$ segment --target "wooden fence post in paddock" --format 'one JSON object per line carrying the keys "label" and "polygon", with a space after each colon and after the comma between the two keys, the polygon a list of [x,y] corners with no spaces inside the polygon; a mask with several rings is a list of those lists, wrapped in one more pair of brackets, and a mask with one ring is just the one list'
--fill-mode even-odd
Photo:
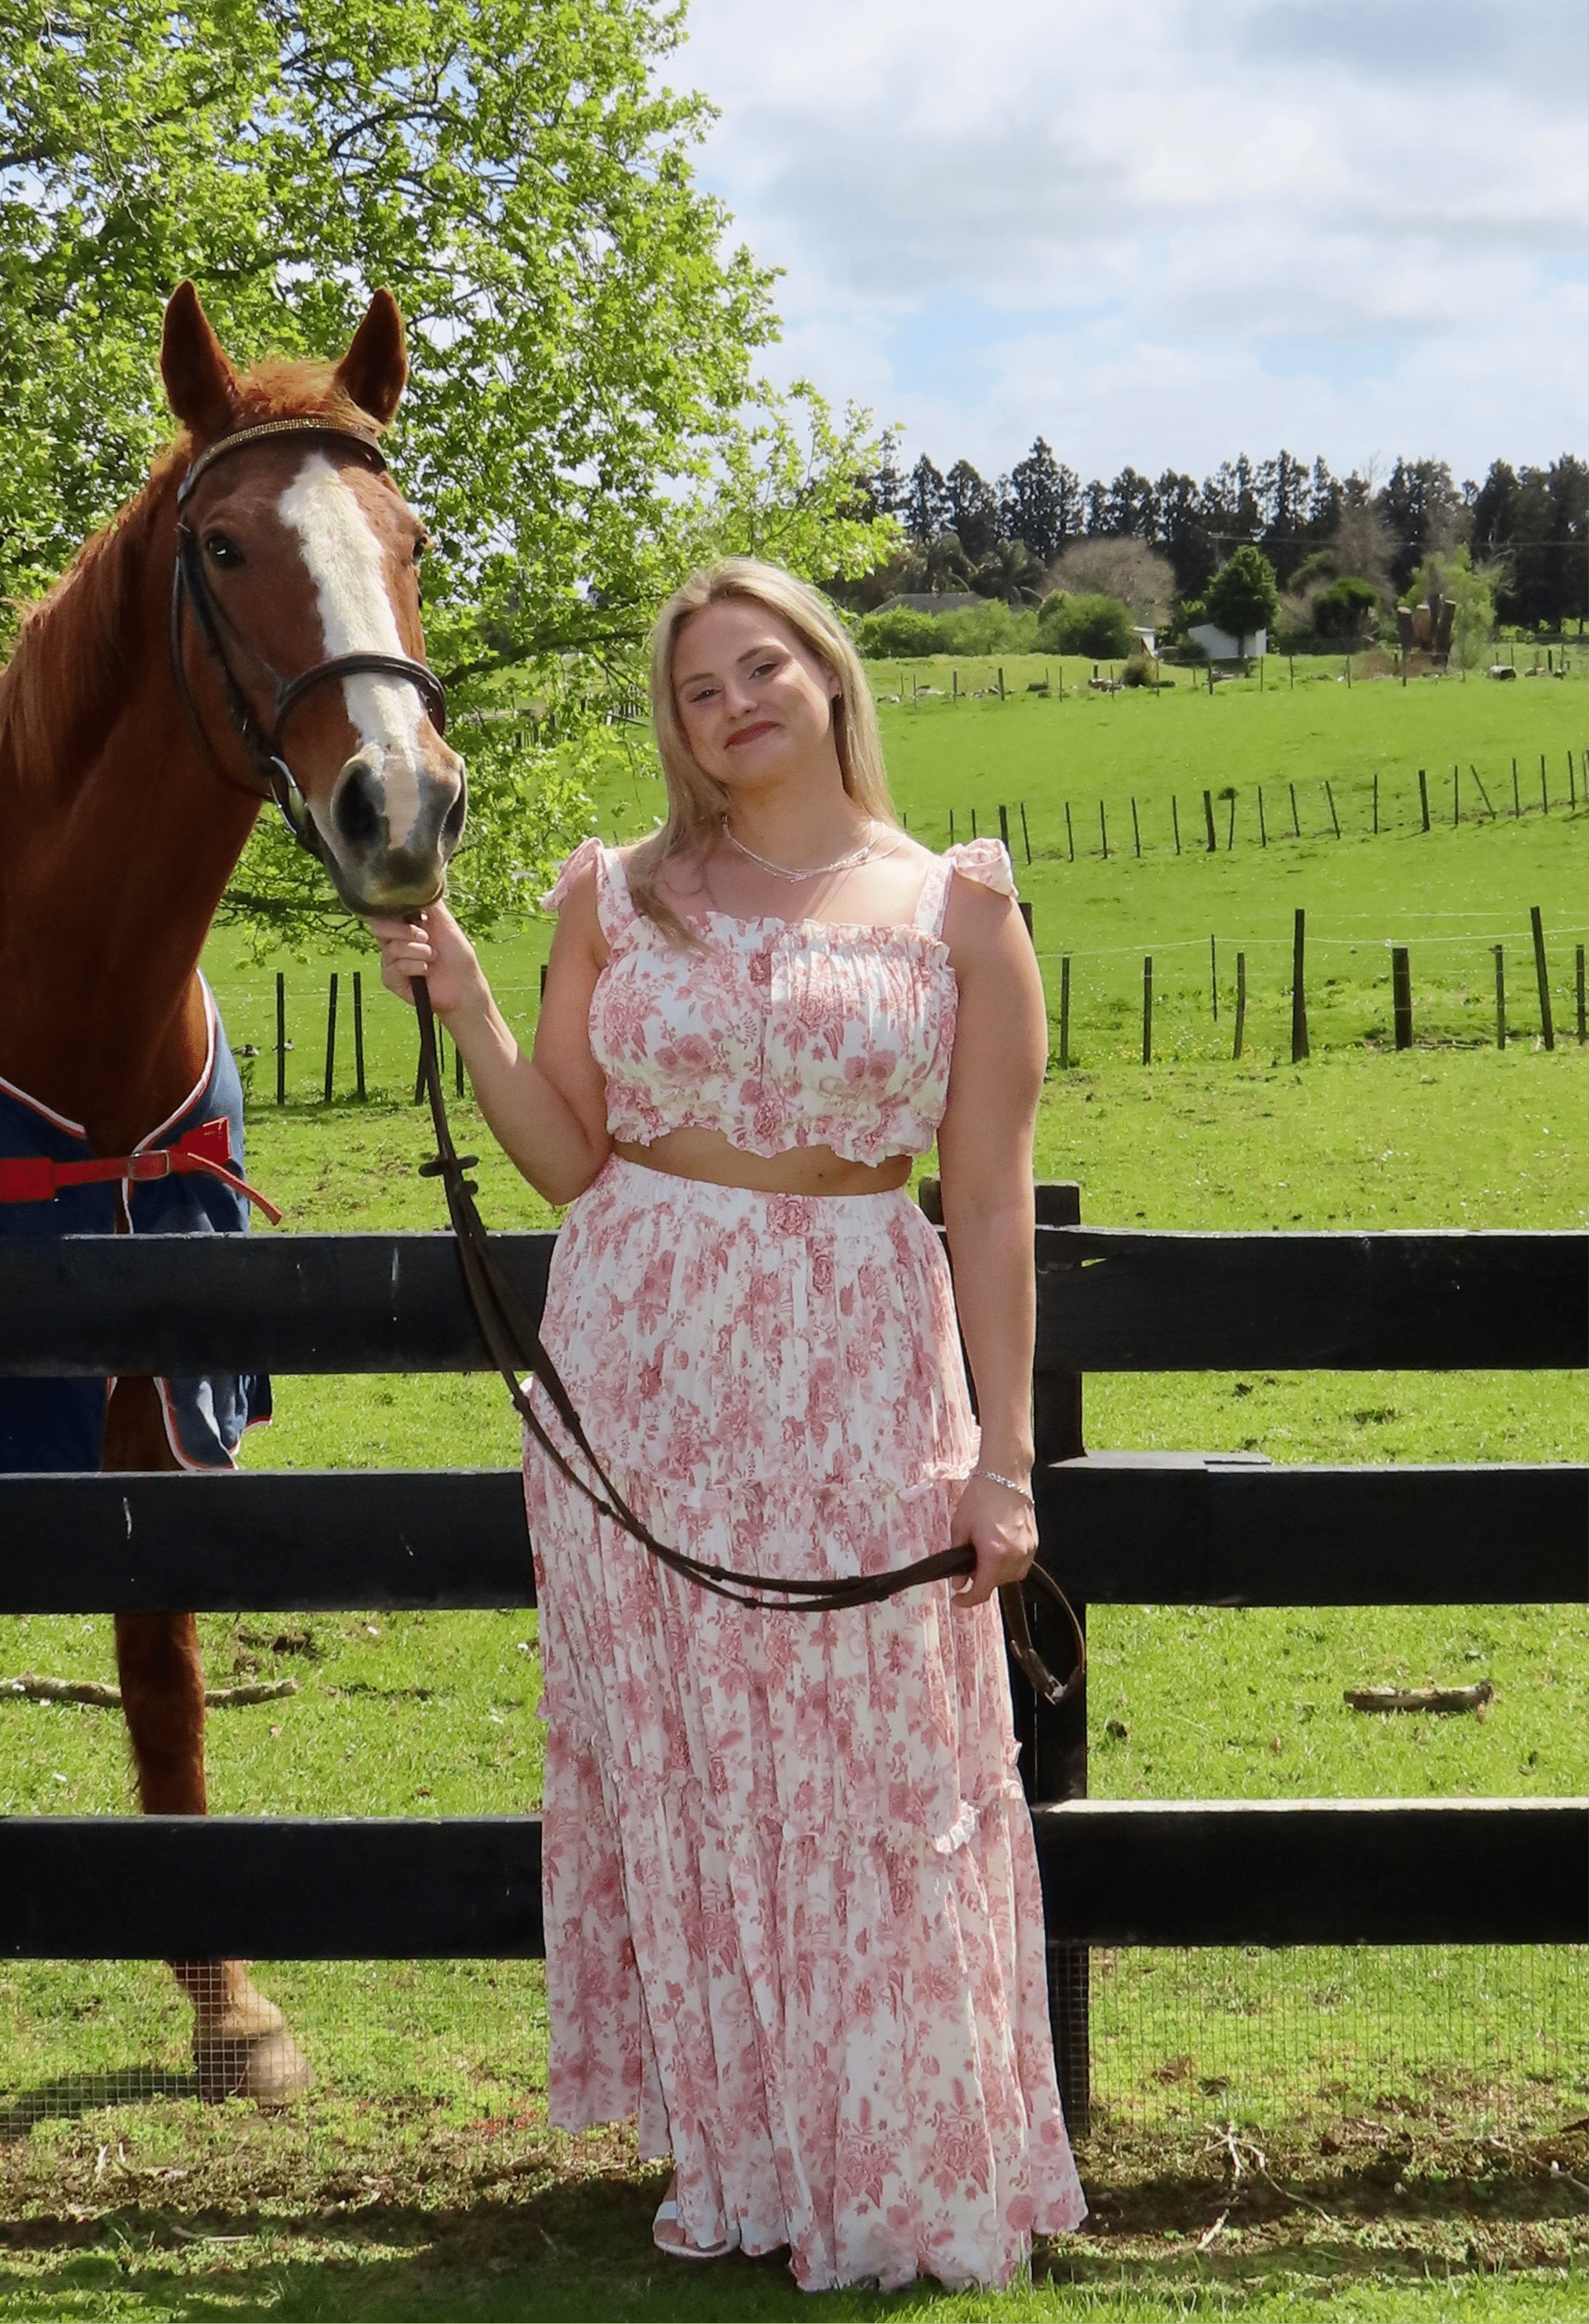
{"label": "wooden fence post in paddock", "polygon": [[275,981],[275,1028],[276,1089],[275,1101],[278,1106],[283,1105],[285,1101],[286,1015],[285,1010],[285,980],[283,972],[277,972]]}
{"label": "wooden fence post in paddock", "polygon": [[1030,939],[1033,941],[1035,949],[1035,938],[1033,926],[1033,906],[1028,899],[1017,899],[1017,908]]}
{"label": "wooden fence post in paddock", "polygon": [[1427,833],[1431,828],[1430,808],[1427,788],[1427,770],[1420,768],[1418,772],[1423,832]]}
{"label": "wooden fence post in paddock", "polygon": [[1172,792],[1172,824],[1175,853],[1178,858],[1182,852],[1178,821],[1178,804],[1176,796]]}
{"label": "wooden fence post in paddock", "polygon": [[1140,860],[1141,853],[1141,846],[1137,803],[1134,795],[1131,798],[1131,807],[1135,855]]}
{"label": "wooden fence post in paddock", "polygon": [[1372,835],[1378,836],[1380,832],[1380,779],[1377,769],[1372,775]]}
{"label": "wooden fence post in paddock", "polygon": [[1586,1019],[1585,960],[1585,945],[1580,942],[1575,948],[1576,1039],[1581,1047],[1589,1039],[1589,1024]]}
{"label": "wooden fence post in paddock", "polygon": [[[1088,1787],[1086,1681],[1058,1710],[1038,1702],[1029,1686],[1015,1686],[1017,1733],[1021,1744],[1021,1766],[1029,1798],[1044,1803],[1086,1797]],[[1051,2033],[1067,2126],[1074,2138],[1086,2136],[1090,2125],[1089,1950],[1086,1943],[1049,1939],[1046,1945]],[[1034,1443],[1037,1470],[1084,1454],[1082,1374],[1038,1370],[1034,1373]],[[1039,1227],[1076,1226],[1081,1221],[1080,1186],[1060,1181],[1035,1186],[1036,1216]],[[1031,1606],[1035,1642],[1055,1669],[1067,1670],[1072,1648],[1047,1604],[1039,1600]],[[1039,1540],[1039,1555],[1064,1577],[1062,1545]],[[1087,1606],[1072,1592],[1075,1614],[1085,1637]],[[1079,1268],[1079,1256],[1046,1262],[1067,1270]]]}
{"label": "wooden fence post in paddock", "polygon": [[335,1069],[338,990],[338,976],[336,971],[329,975],[324,1080],[323,1102],[328,1105],[333,1102]]}
{"label": "wooden fence post in paddock", "polygon": [[1546,754],[1540,753],[1540,773],[1542,805],[1543,811],[1548,815],[1549,807]]}
{"label": "wooden fence post in paddock", "polygon": [[1324,785],[1335,838],[1339,841],[1343,837],[1333,795],[1333,788],[1330,781],[1326,779]]}
{"label": "wooden fence post in paddock", "polygon": [[1146,1066],[1151,1064],[1153,988],[1152,957],[1144,956],[1143,966],[1142,1020],[1142,1064]]}
{"label": "wooden fence post in paddock", "polygon": [[1496,819],[1494,810],[1476,766],[1470,761],[1470,770],[1486,813],[1490,816],[1491,819]]}
{"label": "wooden fence post in paddock", "polygon": [[1398,1051],[1410,1048],[1413,1045],[1412,1006],[1409,947],[1392,947],[1392,973],[1394,1045]]}
{"label": "wooden fence post in paddock", "polygon": [[974,804],[971,809],[971,822],[972,836],[974,841],[977,838],[978,835],[977,811]]}
{"label": "wooden fence post in paddock", "polygon": [[1020,810],[1026,863],[1030,866],[1032,861],[1032,857],[1025,802],[1020,804]]}
{"label": "wooden fence post in paddock", "polygon": [[1239,1060],[1243,1055],[1246,1003],[1246,967],[1244,952],[1239,950],[1236,956],[1236,991],[1233,1060]]}
{"label": "wooden fence post in paddock", "polygon": [[1211,1003],[1213,1020],[1217,1024],[1219,1012],[1218,1000],[1216,936],[1211,933],[1210,939],[1210,969]]}
{"label": "wooden fence post in paddock", "polygon": [[1205,788],[1203,798],[1205,812],[1207,852],[1216,852],[1217,843],[1211,790]]}
{"label": "wooden fence post in paddock", "polygon": [[1001,842],[1008,853],[1010,845],[1010,834],[1007,807],[1002,802],[998,807],[999,827]]}
{"label": "wooden fence post in paddock", "polygon": [[1104,802],[1100,800],[1099,808],[1102,854],[1103,860],[1107,861],[1109,854]]}
{"label": "wooden fence post in paddock", "polygon": [[1293,835],[1295,838],[1300,838],[1299,816],[1295,783],[1291,781],[1289,785],[1289,798],[1293,820]]}
{"label": "wooden fence post in paddock", "polygon": [[1257,808],[1260,829],[1261,847],[1266,849],[1267,845],[1267,835],[1262,790],[1261,784],[1257,788]]}
{"label": "wooden fence post in paddock", "polygon": [[1454,762],[1453,769],[1453,828],[1456,827],[1460,821],[1459,768]]}
{"label": "wooden fence post in paddock", "polygon": [[1512,781],[1514,798],[1514,819],[1521,816],[1520,781],[1517,761],[1514,756],[1511,762]]}
{"label": "wooden fence post in paddock", "polygon": [[1493,946],[1495,992],[1496,1044],[1498,1049],[1504,1050],[1506,1043],[1504,947],[1498,944]]}
{"label": "wooden fence post in paddock", "polygon": [[539,977],[539,997],[543,1002],[546,991],[549,971],[548,964],[543,963],[540,965]]}
{"label": "wooden fence post in paddock", "polygon": [[1530,907],[1530,913],[1543,1041],[1547,1050],[1554,1050],[1554,1032],[1546,951],[1540,907]]}
{"label": "wooden fence post in paddock", "polygon": [[362,972],[356,970],[353,973],[353,1008],[356,1100],[361,1102],[367,1102],[362,997]]}
{"label": "wooden fence post in paddock", "polygon": [[1574,754],[1569,749],[1566,753],[1567,768],[1569,779],[1569,812],[1576,812],[1576,795]]}
{"label": "wooden fence post in paddock", "polygon": [[1233,788],[1228,803],[1228,814],[1226,851],[1231,852],[1233,848],[1234,825],[1236,814],[1236,796]]}
{"label": "wooden fence post in paddock", "polygon": [[1310,1055],[1305,995],[1305,910],[1298,907],[1294,918],[1291,1049],[1293,1064],[1307,1059]]}
{"label": "wooden fence post in paddock", "polygon": [[1062,1072],[1070,1068],[1071,955],[1062,954],[1061,964],[1059,1064]]}
{"label": "wooden fence post in paddock", "polygon": [[951,700],[957,703],[958,696],[957,669],[951,669]]}
{"label": "wooden fence post in paddock", "polygon": [[1065,804],[1065,816],[1067,841],[1068,859],[1073,864],[1076,857],[1073,825],[1070,804],[1067,800]]}
{"label": "wooden fence post in paddock", "polygon": [[1003,702],[1006,698],[1005,678],[1003,669],[1000,667],[997,673],[997,678],[1000,701]]}

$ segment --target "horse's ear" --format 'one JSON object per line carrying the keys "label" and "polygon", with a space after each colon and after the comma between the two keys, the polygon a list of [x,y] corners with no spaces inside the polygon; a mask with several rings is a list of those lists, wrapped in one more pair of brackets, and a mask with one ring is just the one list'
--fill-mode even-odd
{"label": "horse's ear", "polygon": [[236,407],[236,379],[190,281],[182,281],[172,295],[165,309],[161,365],[168,400],[174,415],[202,441],[213,440],[232,427]]}
{"label": "horse's ear", "polygon": [[392,291],[383,288],[376,291],[347,351],[337,368],[336,381],[354,402],[384,427],[395,412],[408,376],[402,317]]}

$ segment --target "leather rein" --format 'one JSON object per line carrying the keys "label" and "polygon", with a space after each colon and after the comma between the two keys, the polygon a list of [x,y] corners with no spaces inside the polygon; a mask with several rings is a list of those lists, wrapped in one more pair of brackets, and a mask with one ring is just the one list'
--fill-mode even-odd
{"label": "leather rein", "polygon": [[[532,1319],[510,1281],[475,1206],[476,1157],[457,1155],[447,1113],[430,994],[423,978],[411,983],[420,1038],[420,1069],[439,1150],[420,1175],[440,1178],[469,1303],[488,1352],[524,1425],[568,1482],[661,1563],[695,1585],[749,1609],[824,1613],[882,1601],[905,1590],[975,1572],[975,1549],[961,1543],[884,1574],[794,1579],[743,1572],[696,1558],[661,1543],[628,1504],[596,1452]],[[170,632],[173,674],[188,721],[223,779],[227,779],[192,699],[183,659],[183,609],[190,609],[196,628],[220,678],[228,715],[296,842],[324,861],[306,798],[283,753],[282,729],[295,706],[319,685],[350,675],[374,675],[414,685],[438,732],[445,727],[447,702],[444,684],[426,665],[404,657],[357,651],[328,659],[290,680],[281,679],[217,605],[204,573],[200,543],[181,515],[198,481],[215,463],[252,443],[289,434],[356,445],[379,474],[387,465],[374,437],[306,417],[264,422],[218,439],[191,464],[180,485]],[[1049,1671],[1032,1644],[1021,1583],[999,1591],[1009,1648],[1039,1699],[1055,1707],[1074,1695],[1086,1677],[1086,1638],[1073,1608],[1051,1575],[1035,1563],[1027,1578],[1058,1607],[1067,1621],[1075,1646],[1075,1666],[1063,1683]],[[222,636],[222,625],[275,685],[271,724],[261,725],[232,667]],[[595,1485],[578,1471],[549,1433],[520,1380],[524,1372],[539,1384]]]}

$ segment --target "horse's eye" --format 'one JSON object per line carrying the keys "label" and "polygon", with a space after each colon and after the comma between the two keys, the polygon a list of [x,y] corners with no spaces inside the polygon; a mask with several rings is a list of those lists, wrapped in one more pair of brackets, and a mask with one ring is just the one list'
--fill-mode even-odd
{"label": "horse's eye", "polygon": [[236,543],[228,536],[219,530],[212,530],[206,535],[204,544],[206,554],[211,563],[224,570],[242,567],[245,560]]}
{"label": "horse's eye", "polygon": [[431,545],[430,536],[420,532],[415,539],[412,552],[412,561],[416,564],[420,563],[426,554]]}

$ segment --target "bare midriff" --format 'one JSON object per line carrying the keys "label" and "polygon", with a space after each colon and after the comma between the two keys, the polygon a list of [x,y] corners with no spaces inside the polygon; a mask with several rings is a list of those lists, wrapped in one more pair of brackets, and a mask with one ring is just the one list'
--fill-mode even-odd
{"label": "bare midriff", "polygon": [[616,1140],[612,1150],[623,1159],[659,1172],[697,1181],[762,1192],[817,1196],[851,1196],[894,1191],[907,1185],[912,1160],[909,1156],[892,1157],[873,1167],[845,1159],[826,1144],[803,1147],[766,1157],[738,1148],[720,1131],[698,1128],[679,1128],[646,1145]]}

